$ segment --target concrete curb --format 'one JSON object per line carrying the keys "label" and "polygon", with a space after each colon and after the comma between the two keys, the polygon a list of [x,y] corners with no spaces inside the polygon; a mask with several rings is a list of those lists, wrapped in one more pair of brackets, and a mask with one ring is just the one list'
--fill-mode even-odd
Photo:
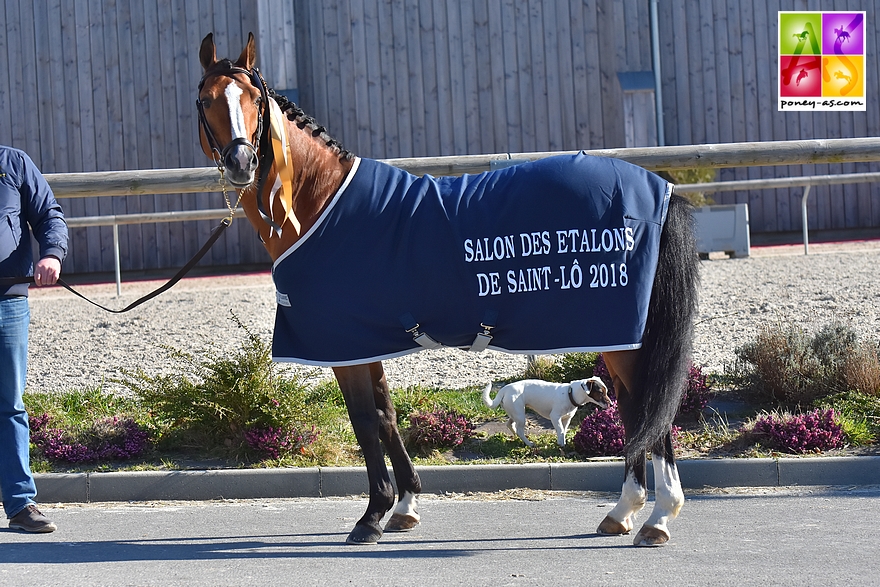
{"label": "concrete curb", "polygon": [[[122,501],[244,499],[347,496],[365,494],[368,486],[366,469],[361,467],[330,467],[293,469],[241,469],[53,474],[35,474],[40,503],[74,503]],[[693,489],[711,487],[751,487],[811,485],[880,485],[880,457],[823,457],[819,458],[685,460],[678,462],[683,487]],[[427,466],[417,468],[426,493],[492,492],[516,488],[568,491],[619,491],[624,473],[623,461],[618,460],[579,463],[496,465]],[[653,486],[653,470],[648,466],[649,488]]]}

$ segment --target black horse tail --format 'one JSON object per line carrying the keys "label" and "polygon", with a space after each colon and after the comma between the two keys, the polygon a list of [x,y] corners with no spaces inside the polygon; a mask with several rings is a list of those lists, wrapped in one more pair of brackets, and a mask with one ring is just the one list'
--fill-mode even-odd
{"label": "black horse tail", "polygon": [[685,198],[673,195],[669,204],[666,220],[661,233],[658,264],[654,280],[638,366],[634,381],[636,389],[630,391],[633,395],[631,405],[632,434],[627,443],[626,457],[635,457],[658,445],[670,431],[685,390],[693,343],[693,323],[697,308],[699,280],[699,260],[694,233],[693,207]]}

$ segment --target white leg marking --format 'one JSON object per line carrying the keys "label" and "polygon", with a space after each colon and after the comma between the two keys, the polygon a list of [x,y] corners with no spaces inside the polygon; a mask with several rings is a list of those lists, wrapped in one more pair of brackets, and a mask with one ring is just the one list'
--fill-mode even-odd
{"label": "white leg marking", "polygon": [[417,511],[417,495],[406,490],[403,495],[402,495],[392,513],[411,517],[418,521],[420,517]]}
{"label": "white leg marking", "polygon": [[669,463],[660,455],[654,454],[652,458],[655,480],[655,506],[645,525],[663,530],[668,534],[667,523],[676,518],[684,502],[684,497],[677,468],[674,463]]}
{"label": "white leg marking", "polygon": [[634,515],[644,507],[647,497],[647,492],[646,488],[640,486],[632,472],[628,471],[623,485],[620,499],[613,509],[606,516],[620,523],[626,527],[627,531],[631,531],[634,524]]}

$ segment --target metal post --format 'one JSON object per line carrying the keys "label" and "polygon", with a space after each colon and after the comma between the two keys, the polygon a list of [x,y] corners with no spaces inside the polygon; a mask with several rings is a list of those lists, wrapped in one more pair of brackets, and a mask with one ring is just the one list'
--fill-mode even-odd
{"label": "metal post", "polygon": [[809,247],[808,242],[808,224],[807,201],[812,185],[806,185],[802,198],[802,220],[803,236],[805,255],[808,255],[808,251]]}
{"label": "metal post", "polygon": [[118,224],[114,222],[112,226],[113,232],[114,255],[115,267],[116,285],[117,297],[121,296],[121,280],[120,257]]}
{"label": "metal post", "polygon": [[653,69],[655,84],[655,117],[657,129],[657,134],[658,146],[665,146],[665,136],[663,112],[662,89],[661,81],[658,14],[658,4],[659,0],[652,0],[650,6],[650,19],[652,50]]}

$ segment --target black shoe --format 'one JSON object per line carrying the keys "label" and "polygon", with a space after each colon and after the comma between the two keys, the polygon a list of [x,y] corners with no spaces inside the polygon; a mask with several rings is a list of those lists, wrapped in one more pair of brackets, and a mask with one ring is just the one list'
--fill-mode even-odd
{"label": "black shoe", "polygon": [[54,523],[41,513],[34,504],[30,504],[23,510],[14,516],[9,521],[9,528],[34,533],[49,533],[54,531],[58,528]]}

